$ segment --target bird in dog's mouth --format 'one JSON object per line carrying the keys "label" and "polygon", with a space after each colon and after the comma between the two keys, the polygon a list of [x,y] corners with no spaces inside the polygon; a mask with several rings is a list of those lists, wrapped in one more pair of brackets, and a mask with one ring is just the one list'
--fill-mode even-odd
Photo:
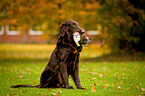
{"label": "bird in dog's mouth", "polygon": [[77,51],[80,52],[81,52],[81,51],[83,47],[82,45],[86,46],[87,47],[89,46],[85,44],[87,44],[91,42],[91,39],[84,34],[80,34],[79,32],[74,32],[73,34],[73,38],[77,46]]}

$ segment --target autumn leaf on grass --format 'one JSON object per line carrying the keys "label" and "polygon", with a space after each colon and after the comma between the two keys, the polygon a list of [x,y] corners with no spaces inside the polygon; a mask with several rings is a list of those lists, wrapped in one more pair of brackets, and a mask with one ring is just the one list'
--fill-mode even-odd
{"label": "autumn leaf on grass", "polygon": [[51,89],[48,89],[49,92]]}
{"label": "autumn leaf on grass", "polygon": [[59,90],[58,89],[57,94],[62,93],[62,92],[63,91]]}
{"label": "autumn leaf on grass", "polygon": [[140,88],[136,85],[135,86],[136,88]]}
{"label": "autumn leaf on grass", "polygon": [[103,86],[107,87],[110,86],[108,85],[110,84],[107,84]]}
{"label": "autumn leaf on grass", "polygon": [[121,89],[120,85],[119,87],[118,85],[117,90]]}
{"label": "autumn leaf on grass", "polygon": [[40,92],[37,92],[37,94],[40,94]]}
{"label": "autumn leaf on grass", "polygon": [[104,75],[100,74],[99,73],[99,77],[102,77]]}
{"label": "autumn leaf on grass", "polygon": [[103,88],[107,89],[109,86],[109,84],[107,84],[103,86],[105,87]]}
{"label": "autumn leaf on grass", "polygon": [[22,75],[19,75],[19,78],[22,78]]}
{"label": "autumn leaf on grass", "polygon": [[36,84],[36,81],[33,81],[34,84]]}
{"label": "autumn leaf on grass", "polygon": [[51,96],[57,96],[57,94],[53,93],[51,93]]}
{"label": "autumn leaf on grass", "polygon": [[97,91],[96,90],[95,85],[97,84],[93,84],[93,88],[92,86],[91,90],[93,92]]}
{"label": "autumn leaf on grass", "polygon": [[55,93],[51,93],[51,96],[60,96],[57,94],[63,93],[61,92],[63,91],[59,90]]}
{"label": "autumn leaf on grass", "polygon": [[106,89],[109,88],[109,84],[105,84],[107,85],[101,86],[101,87]]}
{"label": "autumn leaf on grass", "polygon": [[145,91],[145,89],[143,88],[139,89],[142,91]]}
{"label": "autumn leaf on grass", "polygon": [[119,78],[120,78],[118,73],[116,73],[116,77]]}

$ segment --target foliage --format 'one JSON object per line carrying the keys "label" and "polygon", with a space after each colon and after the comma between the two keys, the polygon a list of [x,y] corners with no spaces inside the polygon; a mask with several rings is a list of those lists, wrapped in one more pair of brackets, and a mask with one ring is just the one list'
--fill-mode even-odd
{"label": "foliage", "polygon": [[[107,34],[105,35],[103,35],[106,40],[106,41],[110,46],[113,52],[119,49],[124,49],[128,51],[132,49],[138,51],[145,51],[145,45],[143,42],[144,38],[143,37],[145,36],[144,32],[145,26],[145,20],[144,15],[145,17],[145,12],[143,8],[139,9],[134,6],[138,4],[133,5],[133,4],[131,3],[135,1],[127,0],[113,0],[107,1],[109,0],[103,0],[102,7],[99,9],[98,10],[99,15],[98,18],[100,19],[98,19],[101,24],[104,27],[103,34]],[[143,48],[139,48],[139,46],[141,47]],[[140,0],[137,2],[142,1]],[[139,3],[138,5],[140,5]],[[136,47],[138,48],[135,48]]]}
{"label": "foliage", "polygon": [[[0,20],[2,21],[0,24],[1,25],[5,25],[11,23],[17,24],[18,25],[22,27],[22,29],[27,29],[27,30],[31,27],[35,25],[39,25],[37,26],[43,25],[43,30],[49,30],[48,33],[51,29],[51,33],[53,31],[55,32],[59,30],[59,25],[66,20],[71,19],[75,19],[73,20],[79,21],[80,25],[84,26],[87,29],[93,29],[93,31],[96,27],[96,22],[95,17],[97,14],[97,13],[96,9],[100,7],[99,3],[97,2],[88,1],[80,0],[39,0],[3,0],[1,4],[0,10],[1,10]],[[89,22],[88,20],[89,18]]]}
{"label": "foliage", "polygon": [[15,24],[16,24],[22,27],[20,28],[24,30],[27,32],[29,28],[31,28],[34,26],[41,26],[41,29],[50,34],[51,34],[57,33],[59,29],[59,25],[66,20],[71,19],[75,20],[79,22],[81,27],[85,28],[87,30],[98,30],[100,33],[100,35],[105,42],[106,43],[111,47],[112,51],[121,50],[119,49],[128,50],[132,49],[138,51],[144,51],[145,53],[145,45],[144,40],[145,32],[144,34],[145,28],[145,10],[144,5],[145,1],[143,0],[2,0],[0,4],[0,25]]}
{"label": "foliage", "polygon": [[[113,62],[105,61],[97,62],[90,60],[90,61],[86,59],[88,59],[97,57],[101,55],[101,53],[104,54],[109,53],[104,51],[109,49],[105,47],[103,52],[102,48],[100,46],[92,45],[90,45],[90,48],[86,48],[82,51],[81,56],[80,69],[79,74],[80,72],[80,79],[82,86],[86,88],[86,90],[81,90],[76,88],[71,78],[70,79],[70,85],[74,86],[74,89],[54,88],[46,88],[42,89],[38,88],[10,88],[11,85],[18,84],[25,84],[38,85],[39,83],[41,73],[45,67],[48,61],[49,57],[55,46],[56,45],[50,44],[52,45],[40,44],[1,44],[0,49],[0,81],[1,79],[0,88],[0,95],[8,95],[6,96],[15,95],[22,95],[27,96],[25,95],[49,96],[53,95],[66,96],[81,96],[79,95],[85,96],[83,95],[90,96],[96,96],[94,95],[102,96],[106,95],[115,96],[117,95],[122,96],[127,95],[131,96],[138,95],[145,95],[145,83],[144,79],[145,69],[145,65],[144,61],[111,61]],[[89,54],[87,53],[89,50]]]}

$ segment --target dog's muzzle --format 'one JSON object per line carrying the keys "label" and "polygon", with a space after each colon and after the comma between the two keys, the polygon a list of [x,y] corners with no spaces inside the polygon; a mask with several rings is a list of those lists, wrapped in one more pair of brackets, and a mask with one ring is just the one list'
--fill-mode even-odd
{"label": "dog's muzzle", "polygon": [[91,42],[91,39],[85,35],[83,33],[81,36],[79,32],[74,32],[73,37],[75,42],[77,46],[79,46],[87,44]]}
{"label": "dog's muzzle", "polygon": [[81,43],[84,45],[90,43],[91,41],[92,40],[88,37],[84,35],[82,35]]}

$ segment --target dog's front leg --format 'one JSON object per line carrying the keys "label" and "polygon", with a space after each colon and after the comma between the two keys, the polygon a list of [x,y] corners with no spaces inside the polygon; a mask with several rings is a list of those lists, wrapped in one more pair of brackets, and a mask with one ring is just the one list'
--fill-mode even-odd
{"label": "dog's front leg", "polygon": [[74,61],[75,65],[75,68],[72,75],[74,81],[76,86],[77,86],[77,89],[86,89],[82,87],[80,83],[79,76],[79,53],[75,62]]}
{"label": "dog's front leg", "polygon": [[79,68],[77,67],[76,66],[74,73],[72,75],[74,81],[76,86],[77,86],[77,89],[86,89],[82,87],[80,83],[79,76],[79,71],[78,73]]}
{"label": "dog's front leg", "polygon": [[60,64],[60,71],[62,75],[62,79],[64,80],[64,84],[65,88],[69,89],[73,89],[73,87],[69,85],[68,75],[67,71],[67,67],[66,63],[62,62]]}

